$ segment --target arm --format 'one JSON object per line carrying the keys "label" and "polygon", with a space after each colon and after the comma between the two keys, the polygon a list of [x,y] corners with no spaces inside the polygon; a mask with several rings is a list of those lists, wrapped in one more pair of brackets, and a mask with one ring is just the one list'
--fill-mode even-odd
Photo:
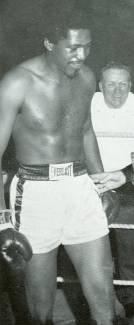
{"label": "arm", "polygon": [[[89,120],[89,125],[86,125],[87,129],[85,135],[85,145],[86,143],[85,150],[86,158],[89,174],[91,174],[95,169],[99,174],[101,170],[101,176],[103,173],[103,167],[99,151],[98,145],[95,134],[94,133],[91,121],[91,117]],[[103,208],[106,214],[108,219],[108,223],[112,223],[118,215],[120,206],[120,202],[117,193],[110,191],[109,191],[105,193],[105,191],[102,192],[98,191],[100,195],[102,202]]]}
{"label": "arm", "polygon": [[123,185],[127,182],[132,182],[133,180],[133,169],[131,164],[120,170],[109,172],[107,172],[96,174],[91,175],[92,180],[93,180],[97,187],[100,194],[106,192],[106,191],[121,187]]}
{"label": "arm", "polygon": [[[5,209],[4,192],[4,188],[2,178],[2,170],[0,169],[0,254],[1,258],[8,266],[11,271],[15,272],[21,271],[24,269],[27,262],[32,256],[32,249],[28,241],[24,235],[14,230],[11,221],[11,211]],[[1,136],[0,143],[0,167],[1,165],[3,154],[6,148],[13,129],[16,118],[20,108],[21,108],[25,98],[25,93],[27,89],[27,83],[21,72],[16,72],[12,73],[9,73],[3,80],[0,85],[0,132]]]}
{"label": "arm", "polygon": [[98,189],[98,192],[101,194],[109,190],[112,190],[118,188],[126,183],[126,177],[122,171],[120,169],[119,171],[107,172],[96,174],[91,175],[91,177],[93,181],[96,185]]}
{"label": "arm", "polygon": [[0,136],[1,140],[0,141],[0,210],[5,209],[4,190],[3,182],[2,177],[2,158],[12,132],[14,125],[15,120],[19,110],[24,100],[24,94],[26,90],[26,82],[19,71],[15,70],[14,72],[11,72],[6,75],[3,79],[0,84]]}
{"label": "arm", "polygon": [[[99,175],[102,175],[103,168],[101,160],[97,143],[96,138],[94,135],[94,132],[92,131],[92,127],[90,124],[90,128],[89,130],[86,134],[86,152],[85,152],[87,156],[86,157],[89,174],[93,172],[93,170],[100,171],[101,171],[101,174],[99,172]],[[106,193],[98,191],[98,192],[100,195],[103,207],[104,210],[107,216],[108,220],[109,223],[113,222],[113,220],[117,217],[119,210],[119,199],[117,194],[110,191],[106,192]],[[89,147],[87,142],[91,142],[91,144]],[[87,148],[87,147],[88,145],[88,149]],[[92,174],[91,177],[92,179]]]}
{"label": "arm", "polygon": [[127,166],[122,169],[121,170],[121,171],[125,177],[125,181],[128,183],[129,182],[133,184],[134,186],[134,172],[132,164],[131,164]]}
{"label": "arm", "polygon": [[99,173],[104,171],[101,159],[98,145],[97,141],[96,136],[93,129],[91,119],[91,114],[89,110],[89,115],[87,121],[85,125],[84,132],[84,149],[86,161],[87,166],[89,174],[95,173]]}
{"label": "arm", "polygon": [[89,71],[85,74],[86,78],[86,83],[89,89],[89,99],[88,103],[89,107],[88,114],[84,127],[84,132],[83,136],[84,148],[85,158],[88,171],[89,174],[95,173],[95,172],[99,173],[104,171],[100,155],[98,144],[95,133],[93,129],[93,127],[91,117],[91,101],[95,92],[96,88],[96,81],[93,73],[91,70],[87,70]]}

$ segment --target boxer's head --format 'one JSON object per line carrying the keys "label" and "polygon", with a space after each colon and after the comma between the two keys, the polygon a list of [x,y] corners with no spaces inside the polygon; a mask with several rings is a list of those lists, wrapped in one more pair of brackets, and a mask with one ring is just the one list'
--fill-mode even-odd
{"label": "boxer's head", "polygon": [[48,54],[52,59],[65,74],[71,77],[73,77],[80,68],[83,63],[89,54],[90,50],[91,42],[91,35],[89,27],[89,17],[85,14],[84,16],[83,12],[78,11],[74,10],[76,11],[66,12],[60,16],[56,14],[53,18],[53,23],[50,27],[48,31],[46,29],[46,36],[44,42],[45,47],[47,50]]}
{"label": "boxer's head", "polygon": [[124,104],[128,96],[128,94],[131,88],[131,76],[129,67],[120,63],[119,63],[112,62],[108,64],[102,69],[101,74],[99,85],[100,89],[103,93],[105,102],[109,108],[121,108]]}

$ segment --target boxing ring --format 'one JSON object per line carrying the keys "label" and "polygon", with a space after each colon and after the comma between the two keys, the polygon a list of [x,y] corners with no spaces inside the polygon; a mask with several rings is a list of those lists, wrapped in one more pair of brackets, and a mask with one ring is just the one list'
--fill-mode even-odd
{"label": "boxing ring", "polygon": [[[110,170],[117,170],[123,168],[123,167],[128,165],[133,162],[132,160],[132,156],[134,152],[134,136],[133,127],[131,127],[130,118],[129,113],[128,115],[128,128],[123,129],[117,130],[111,128],[111,130],[107,130],[107,129],[103,131],[101,130],[96,131],[97,140],[98,142],[101,155],[105,170],[109,170],[109,166],[110,166]],[[109,229],[111,229],[134,230],[134,224],[131,224],[131,220],[129,224],[125,223],[112,223],[109,225]],[[114,279],[113,281],[114,285],[119,286],[134,286],[134,280],[126,280]],[[111,148],[113,149],[111,152]],[[112,158],[116,157],[116,159]]]}
{"label": "boxing ring", "polygon": [[[134,224],[125,224],[117,223],[113,223],[109,225],[109,229],[119,229],[134,230]],[[134,280],[127,280],[113,279],[113,284],[116,286],[134,286]],[[57,284],[61,284],[61,285],[65,283],[76,283],[80,281],[76,278],[76,279],[65,278],[61,276],[57,276]]]}
{"label": "boxing ring", "polygon": [[[109,225],[109,229],[121,229],[134,230],[134,224],[118,224],[114,223],[116,224],[111,224]],[[113,279],[113,281],[114,285],[123,286],[134,286],[134,280],[125,280]]]}

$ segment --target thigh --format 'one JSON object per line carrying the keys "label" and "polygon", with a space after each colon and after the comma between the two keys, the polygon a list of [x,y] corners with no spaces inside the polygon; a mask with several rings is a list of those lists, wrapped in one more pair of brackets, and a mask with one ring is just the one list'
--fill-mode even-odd
{"label": "thigh", "polygon": [[104,273],[105,267],[109,267],[109,269],[112,269],[112,262],[111,251],[109,241],[109,236],[105,236],[98,239],[84,243],[81,244],[67,245],[65,247],[66,250],[77,270],[80,276],[81,276],[81,272],[85,271],[94,275],[94,271],[97,276],[101,276],[99,275]]}
{"label": "thigh", "polygon": [[102,324],[111,324],[111,320],[115,318],[115,313],[120,314],[124,313],[122,307],[116,298],[114,289],[113,284],[113,265],[109,240],[109,236],[105,236],[96,240],[82,244],[67,246],[65,248],[71,260],[74,265],[80,279],[84,294],[87,300],[93,319],[102,320]]}
{"label": "thigh", "polygon": [[98,239],[97,240],[81,244],[75,245],[65,246],[66,250],[75,267],[81,282],[83,289],[85,295],[88,301],[94,304],[97,298],[98,303],[100,299],[101,302],[103,297],[105,301],[107,299],[108,304],[112,306],[114,298],[113,287],[113,266],[110,247],[108,235]]}

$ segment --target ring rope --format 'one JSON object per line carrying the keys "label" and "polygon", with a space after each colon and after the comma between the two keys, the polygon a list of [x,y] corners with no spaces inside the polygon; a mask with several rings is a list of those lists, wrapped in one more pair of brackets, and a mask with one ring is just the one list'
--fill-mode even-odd
{"label": "ring rope", "polygon": [[[126,280],[114,279],[113,282],[114,285],[123,286],[134,286],[134,280]],[[68,283],[68,284],[71,283],[71,284],[74,283],[79,283],[79,280],[77,278],[73,279],[71,279],[67,278],[67,279],[61,276],[57,276],[57,283],[61,284]]]}
{"label": "ring rope", "polygon": [[[114,285],[123,286],[134,286],[134,280],[124,280],[114,279],[113,282]],[[134,229],[134,224],[110,224],[109,227],[111,229]],[[57,276],[57,283],[63,284],[64,283],[76,283],[79,281],[76,279],[65,279],[65,278],[61,276]]]}
{"label": "ring rope", "polygon": [[134,280],[118,280],[114,279],[113,281],[114,285],[127,286],[134,286]]}
{"label": "ring rope", "polygon": [[116,229],[134,229],[134,224],[111,224],[110,223],[109,228]]}
{"label": "ring rope", "polygon": [[[134,224],[110,224],[109,227],[111,229],[134,229]],[[114,279],[113,281],[114,285],[125,286],[134,286],[134,281],[132,280],[118,280]]]}

